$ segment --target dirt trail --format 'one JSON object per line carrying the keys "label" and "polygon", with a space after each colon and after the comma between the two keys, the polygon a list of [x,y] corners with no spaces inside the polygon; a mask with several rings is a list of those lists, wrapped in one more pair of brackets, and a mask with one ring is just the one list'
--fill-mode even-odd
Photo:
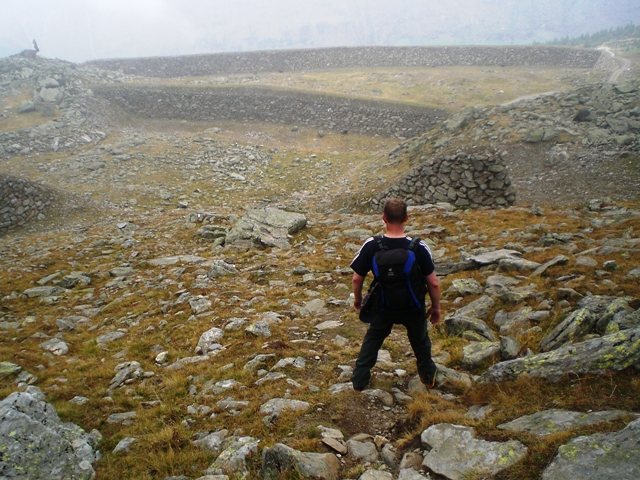
{"label": "dirt trail", "polygon": [[612,72],[608,79],[608,83],[616,83],[621,75],[623,75],[625,71],[627,71],[630,69],[631,63],[628,59],[617,57],[614,52],[612,52],[610,48],[605,46],[602,46],[597,49],[604,51],[613,57],[616,62],[620,62],[621,64],[620,68],[617,69]]}

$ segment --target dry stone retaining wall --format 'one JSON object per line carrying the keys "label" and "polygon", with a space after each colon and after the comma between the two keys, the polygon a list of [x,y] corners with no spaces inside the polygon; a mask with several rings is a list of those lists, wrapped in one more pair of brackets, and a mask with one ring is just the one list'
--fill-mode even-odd
{"label": "dry stone retaining wall", "polygon": [[212,88],[146,87],[109,87],[95,87],[94,93],[117,104],[130,114],[150,118],[220,121],[229,120],[249,122],[272,122],[316,128],[330,131],[389,136],[393,135],[406,138],[422,134],[430,126],[446,118],[447,112],[430,108],[405,106],[396,103],[372,101],[303,93],[266,88],[221,87]]}
{"label": "dry stone retaining wall", "polygon": [[34,218],[43,218],[45,209],[50,206],[52,201],[52,196],[46,189],[27,180],[0,174],[0,235],[5,233],[11,229],[25,224]]}
{"label": "dry stone retaining wall", "polygon": [[597,50],[550,46],[446,46],[442,47],[342,47],[319,49],[303,49],[206,54],[172,57],[156,57],[102,60],[94,60],[86,63],[106,70],[119,70],[124,73],[161,78],[234,74],[248,74],[262,72],[280,72],[350,68],[410,67],[472,65],[502,66],[551,65],[576,68],[593,68],[603,52]]}
{"label": "dry stone retaining wall", "polygon": [[395,185],[372,200],[373,205],[379,205],[391,197],[401,197],[410,205],[416,205],[445,202],[463,208],[499,208],[514,205],[516,196],[502,158],[499,153],[486,152],[484,153],[460,153],[454,156],[436,157],[416,167]]}

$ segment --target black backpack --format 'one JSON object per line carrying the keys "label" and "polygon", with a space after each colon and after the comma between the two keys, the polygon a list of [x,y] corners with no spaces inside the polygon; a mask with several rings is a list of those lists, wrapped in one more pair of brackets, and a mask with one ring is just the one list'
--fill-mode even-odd
{"label": "black backpack", "polygon": [[374,254],[372,269],[374,276],[381,288],[381,296],[380,307],[381,311],[409,311],[424,310],[427,290],[424,277],[416,260],[415,252],[421,238],[413,238],[407,248],[389,249],[384,243],[382,237],[374,237],[380,250]]}

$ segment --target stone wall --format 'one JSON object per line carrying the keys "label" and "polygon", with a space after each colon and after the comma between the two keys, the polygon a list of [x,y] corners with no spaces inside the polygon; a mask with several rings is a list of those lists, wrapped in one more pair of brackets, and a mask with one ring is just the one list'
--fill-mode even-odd
{"label": "stone wall", "polygon": [[514,205],[516,196],[502,158],[499,153],[486,151],[482,153],[459,153],[454,156],[445,156],[433,158],[416,167],[397,183],[373,199],[372,204],[377,207],[390,197],[401,197],[410,205],[418,205],[444,202],[463,208],[499,208]]}
{"label": "stone wall", "polygon": [[222,87],[208,88],[104,86],[94,88],[94,93],[118,105],[130,114],[150,118],[179,119],[213,121],[273,122],[321,129],[329,131],[401,137],[406,138],[421,134],[431,126],[449,116],[445,111],[423,107],[406,106],[396,103],[355,99],[266,88]]}
{"label": "stone wall", "polygon": [[0,174],[0,236],[13,228],[24,225],[29,221],[35,218],[44,219],[44,211],[52,204],[52,195],[46,189],[27,180]]}
{"label": "stone wall", "polygon": [[343,47],[316,49],[282,50],[207,54],[172,57],[154,57],[90,61],[86,64],[109,70],[119,70],[126,74],[165,78],[174,77],[234,74],[247,74],[263,72],[283,72],[307,70],[319,70],[360,67],[365,68],[442,66],[467,65],[504,66],[533,65],[551,65],[576,68],[592,68],[603,53],[598,50],[551,46],[445,46],[441,47]]}

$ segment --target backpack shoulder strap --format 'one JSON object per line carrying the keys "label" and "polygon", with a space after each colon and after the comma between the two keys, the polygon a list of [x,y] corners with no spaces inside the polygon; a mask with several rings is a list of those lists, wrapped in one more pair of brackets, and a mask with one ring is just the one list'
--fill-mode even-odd
{"label": "backpack shoulder strap", "polygon": [[383,240],[383,236],[375,236],[374,238],[380,250],[386,250],[389,248],[384,244]]}
{"label": "backpack shoulder strap", "polygon": [[415,252],[419,243],[423,240],[422,239],[418,237],[411,239],[409,246],[408,245],[408,250],[414,251]]}

